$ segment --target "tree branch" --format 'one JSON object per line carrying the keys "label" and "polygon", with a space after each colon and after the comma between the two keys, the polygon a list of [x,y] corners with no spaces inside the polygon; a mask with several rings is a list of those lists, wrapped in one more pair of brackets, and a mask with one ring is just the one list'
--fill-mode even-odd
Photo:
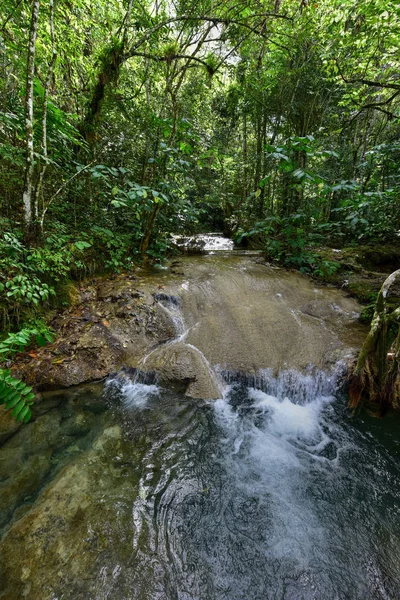
{"label": "tree branch", "polygon": [[388,89],[400,90],[400,84],[392,83],[384,83],[363,78],[348,79],[344,75],[340,67],[337,58],[336,63],[340,76],[345,83],[360,83],[372,87],[378,87]]}
{"label": "tree branch", "polygon": [[143,52],[134,52],[128,57],[130,58],[136,56],[143,57],[152,60],[160,62],[168,62],[173,60],[180,59],[192,60],[200,63],[207,68],[208,67],[207,63],[203,60],[197,57],[192,55],[176,54],[169,56],[159,56],[150,54]]}
{"label": "tree branch", "polygon": [[396,116],[395,114],[389,111],[380,107],[382,107],[389,104],[400,94],[400,90],[397,90],[391,97],[384,101],[375,103],[373,102],[365,105],[360,108],[356,114],[352,117],[351,122],[359,116],[364,110],[371,109],[377,110],[387,115],[391,118],[395,118]]}
{"label": "tree branch", "polygon": [[[223,24],[227,25],[234,24],[243,27],[252,31],[258,35],[264,36],[261,27],[261,31],[247,23],[233,19],[208,16],[183,16],[181,17],[176,17],[166,20],[150,29],[142,38],[135,43],[127,53],[124,58],[129,58],[142,45],[156,32],[166,26],[173,23],[189,21],[198,21],[211,22],[215,24]],[[262,15],[252,15],[252,17],[256,17],[261,16],[265,17],[278,18],[291,21],[293,19],[285,15],[274,13],[265,13]],[[264,26],[264,22],[261,25],[262,28]]]}

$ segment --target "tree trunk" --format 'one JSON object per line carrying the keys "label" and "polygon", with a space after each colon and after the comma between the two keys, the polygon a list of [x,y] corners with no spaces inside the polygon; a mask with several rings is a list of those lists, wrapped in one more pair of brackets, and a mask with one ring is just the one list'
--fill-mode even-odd
{"label": "tree trunk", "polygon": [[[49,90],[54,70],[57,54],[55,43],[54,22],[54,0],[49,0],[50,10],[50,15],[49,22],[51,34],[52,48],[52,55],[46,80],[44,90],[43,106],[42,125],[42,151],[44,163],[40,172],[39,179],[36,190],[35,209],[35,216],[38,217],[40,196],[43,187],[43,183],[48,164],[47,128],[47,113]],[[42,216],[45,210],[44,201],[42,205],[40,220],[41,224],[43,224]]]}
{"label": "tree trunk", "polygon": [[141,244],[140,251],[143,256],[146,252],[150,243],[151,237],[158,214],[161,208],[161,203],[157,203],[154,207],[148,221],[146,231],[143,238]]}
{"label": "tree trunk", "polygon": [[243,143],[242,147],[243,159],[243,195],[242,200],[243,204],[246,200],[248,195],[248,168],[247,161],[248,163],[247,142],[247,115],[244,109],[243,118]]}
{"label": "tree trunk", "polygon": [[381,414],[386,410],[389,404],[395,405],[399,402],[398,391],[400,372],[400,331],[399,327],[400,307],[390,311],[387,301],[392,286],[400,281],[400,270],[397,270],[386,279],[378,295],[376,306],[369,333],[359,354],[356,366],[350,377],[349,394],[351,407],[356,408],[364,397],[379,404]]}
{"label": "tree trunk", "polygon": [[26,92],[25,104],[26,122],[26,156],[25,179],[23,195],[24,225],[25,223],[25,236],[28,243],[32,242],[35,236],[34,231],[34,224],[36,212],[35,199],[33,195],[34,155],[33,111],[33,92],[35,61],[36,43],[39,18],[40,0],[33,0],[32,7],[27,63]]}

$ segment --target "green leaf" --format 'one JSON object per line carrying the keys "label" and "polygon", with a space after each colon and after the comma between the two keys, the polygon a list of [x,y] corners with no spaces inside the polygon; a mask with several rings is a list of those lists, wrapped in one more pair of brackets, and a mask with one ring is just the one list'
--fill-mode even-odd
{"label": "green leaf", "polygon": [[22,409],[19,413],[16,418],[17,421],[24,420],[25,417],[30,411],[29,407],[26,405],[24,405]]}
{"label": "green leaf", "polygon": [[75,244],[76,248],[77,248],[80,250],[82,250],[86,248],[89,248],[93,245],[85,241],[76,241]]}
{"label": "green leaf", "polygon": [[31,410],[28,407],[28,410],[25,415],[23,419],[23,420],[25,424],[28,423],[31,418],[32,414]]}
{"label": "green leaf", "polygon": [[12,411],[11,414],[13,417],[17,417],[18,415],[25,406],[25,400],[20,400],[16,405]]}

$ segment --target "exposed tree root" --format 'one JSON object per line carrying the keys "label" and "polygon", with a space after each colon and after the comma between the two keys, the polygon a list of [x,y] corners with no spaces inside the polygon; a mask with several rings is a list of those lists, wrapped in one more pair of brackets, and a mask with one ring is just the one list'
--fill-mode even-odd
{"label": "exposed tree root", "polygon": [[390,405],[398,407],[400,395],[400,331],[399,327],[400,313],[400,308],[393,309],[388,303],[388,299],[392,286],[400,281],[400,270],[397,270],[388,277],[383,284],[378,296],[370,330],[361,350],[354,370],[350,377],[349,385],[350,405],[354,410],[362,401],[366,400],[379,405],[381,415]]}

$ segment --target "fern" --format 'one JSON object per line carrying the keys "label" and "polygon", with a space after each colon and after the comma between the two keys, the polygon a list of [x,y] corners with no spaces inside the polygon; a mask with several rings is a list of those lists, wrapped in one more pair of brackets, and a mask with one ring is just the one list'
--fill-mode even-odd
{"label": "fern", "polygon": [[11,410],[11,416],[17,421],[22,421],[26,423],[29,421],[32,415],[30,407],[33,403],[33,400],[35,396],[32,391],[32,387],[28,386],[22,381],[13,377],[9,370],[0,370],[0,405],[4,405],[6,410]]}

